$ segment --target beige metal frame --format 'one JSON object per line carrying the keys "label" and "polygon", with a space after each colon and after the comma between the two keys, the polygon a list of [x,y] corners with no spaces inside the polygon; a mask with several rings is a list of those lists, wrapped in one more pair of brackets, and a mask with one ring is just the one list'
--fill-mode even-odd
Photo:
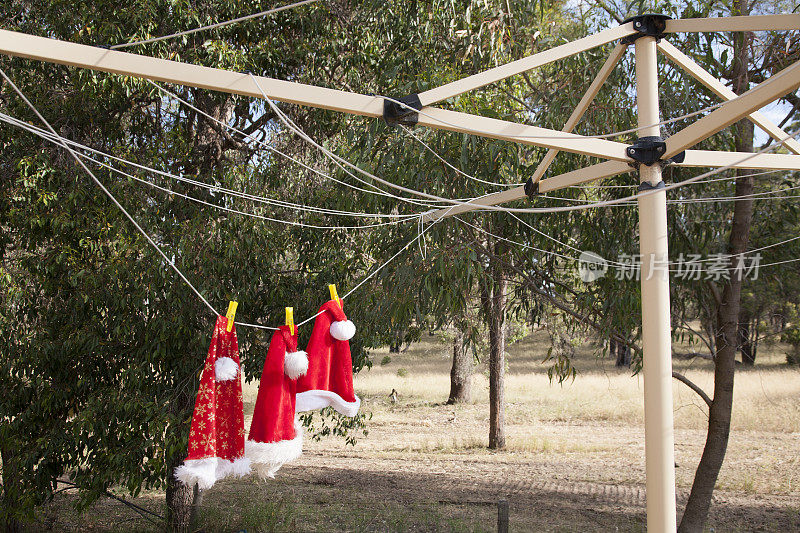
{"label": "beige metal frame", "polygon": [[523,58],[455,81],[439,87],[420,93],[419,97],[423,106],[428,106],[524,72],[623,38],[637,32],[633,28],[633,22],[605,30],[595,34]]}
{"label": "beige metal frame", "polygon": [[[571,132],[584,115],[589,106],[599,91],[623,56],[627,48],[627,45],[621,44],[617,44],[602,67],[582,98],[575,108],[562,129],[563,132]],[[543,158],[535,170],[531,178],[534,183],[538,182],[548,169],[559,152],[558,150],[551,148]]]}
{"label": "beige metal frame", "polygon": [[[737,98],[736,94],[690,58],[667,41],[663,40],[657,44],[659,50],[668,58],[687,72],[698,81],[718,96],[729,101]],[[760,112],[754,112],[747,116],[758,127],[795,154],[800,154],[800,143],[772,122]]]}
{"label": "beige metal frame", "polygon": [[[540,193],[632,171],[624,144],[570,133],[626,49],[618,43],[561,132],[548,129],[435,108],[430,105],[520,73],[636,33],[631,22],[421,93],[419,125],[550,148],[534,175],[534,181],[541,178],[559,150],[603,158],[608,161],[539,181]],[[639,196],[640,249],[643,259],[642,302],[648,531],[656,533],[675,531],[676,523],[672,397],[669,280],[665,269],[651,268],[667,262],[666,192]],[[666,159],[686,150],[683,166],[800,170],[800,155],[751,154],[689,150],[694,145],[746,116],[794,153],[800,153],[800,143],[786,139],[786,133],[757,112],[759,108],[800,86],[800,61],[738,97],[669,43],[662,42],[658,49],[727,102],[713,112],[667,139]],[[264,96],[250,75],[0,30],[0,53],[78,67],[254,97]],[[369,117],[382,117],[384,100],[379,97],[260,77],[256,80],[269,97],[281,101]],[[638,120],[641,137],[660,134],[656,44],[652,37],[640,37],[635,41]],[[677,20],[667,20],[665,32],[800,30],[800,14],[776,15]],[[525,198],[524,187],[517,187],[444,210],[426,212],[424,219],[430,222],[449,216]],[[654,186],[661,181],[661,166],[639,166],[640,183]]]}

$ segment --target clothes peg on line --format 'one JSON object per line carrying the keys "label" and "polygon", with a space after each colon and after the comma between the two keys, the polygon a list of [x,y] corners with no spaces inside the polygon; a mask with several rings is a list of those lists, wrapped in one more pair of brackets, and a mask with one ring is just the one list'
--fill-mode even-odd
{"label": "clothes peg on line", "polygon": [[231,332],[234,322],[236,311],[238,306],[238,302],[234,301],[230,301],[228,309],[226,314],[226,318],[228,319],[226,330],[227,332]]}
{"label": "clothes peg on line", "polygon": [[329,284],[328,287],[330,292],[331,300],[337,302],[341,309],[342,308],[343,308],[342,300],[339,298],[337,290],[335,284]]}
{"label": "clothes peg on line", "polygon": [[290,326],[290,334],[293,335],[295,334],[295,328],[293,316],[293,307],[285,307],[285,324]]}

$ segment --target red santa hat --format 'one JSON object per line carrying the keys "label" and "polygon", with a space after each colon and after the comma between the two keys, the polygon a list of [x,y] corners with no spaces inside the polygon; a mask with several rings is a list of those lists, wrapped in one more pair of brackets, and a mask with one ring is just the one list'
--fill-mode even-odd
{"label": "red santa hat", "polygon": [[354,393],[353,384],[352,361],[349,343],[355,332],[355,326],[344,314],[340,301],[331,300],[322,305],[316,318],[307,350],[309,359],[308,373],[298,380],[296,406],[297,412],[321,409],[330,406],[343,415],[352,417],[358,413],[361,401]]}
{"label": "red santa hat", "polygon": [[296,379],[306,373],[308,366],[308,359],[305,352],[297,350],[297,331],[292,332],[289,325],[281,327],[273,334],[265,361],[249,435],[245,447],[245,455],[251,462],[253,469],[264,478],[272,477],[283,464],[300,456],[302,452],[302,441],[303,429],[295,415]]}
{"label": "red santa hat", "polygon": [[250,460],[244,455],[244,435],[243,404],[238,347],[235,326],[227,332],[227,318],[218,316],[201,378],[192,419],[189,441],[189,454],[183,464],[175,469],[175,475],[178,480],[189,486],[197,484],[200,489],[209,488],[218,480],[231,475],[241,477],[250,473]]}

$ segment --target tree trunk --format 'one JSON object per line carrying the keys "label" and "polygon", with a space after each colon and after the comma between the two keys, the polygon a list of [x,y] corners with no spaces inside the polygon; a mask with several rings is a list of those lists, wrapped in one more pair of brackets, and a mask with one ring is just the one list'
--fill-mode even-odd
{"label": "tree trunk", "polygon": [[[734,386],[735,358],[738,348],[739,317],[741,306],[742,273],[732,270],[730,279],[725,285],[717,302],[715,342],[716,346],[713,402],[710,407],[707,437],[702,456],[695,475],[690,495],[679,528],[681,533],[699,533],[703,531],[712,499],[713,492],[725,455],[729,438]],[[745,252],[748,244],[753,211],[753,202],[750,198],[735,201],[731,232],[729,238],[728,253],[734,256],[731,261],[732,266],[736,264],[736,255]],[[748,90],[749,41],[753,36],[749,33],[735,33],[733,71],[734,90],[738,95]],[[735,125],[735,142],[737,151],[751,152],[753,148],[753,125],[748,121],[741,121]],[[736,196],[750,195],[753,191],[753,177],[744,177],[748,172],[740,173],[736,180],[735,191]],[[733,15],[749,15],[749,10],[746,0],[736,0]]]}
{"label": "tree trunk", "polygon": [[173,533],[188,533],[193,530],[192,525],[194,519],[199,493],[196,485],[193,487],[188,487],[177,480],[173,474],[175,468],[181,464],[182,460],[177,456],[168,462],[168,474],[166,492],[167,518],[168,530]]}
{"label": "tree trunk", "polygon": [[[175,468],[182,464],[186,447],[181,450],[166,457],[167,474],[166,493],[165,497],[167,511],[166,516],[167,530],[173,533],[188,533],[193,531],[197,508],[200,504],[201,496],[197,486],[189,487],[179,482],[174,474]],[[170,406],[171,411],[177,415],[178,419],[184,419],[192,415],[194,403],[194,398],[191,391],[186,390],[180,392]]]}
{"label": "tree trunk", "polygon": [[752,320],[751,313],[745,309],[742,309],[739,316],[738,333],[738,343],[740,347],[742,362],[746,366],[753,366],[755,361],[755,351],[753,343],[751,341],[751,322]]}
{"label": "tree trunk", "polygon": [[450,392],[447,404],[466,403],[471,400],[471,385],[473,370],[472,355],[469,351],[464,349],[463,342],[463,334],[457,329],[453,343],[453,361],[450,374]]}
{"label": "tree trunk", "polygon": [[[490,418],[489,449],[501,449],[505,447],[505,436],[504,425],[505,411],[504,407],[505,335],[504,329],[506,290],[507,283],[504,274],[504,269],[499,260],[493,260],[492,273],[491,293],[489,299],[489,337],[490,343],[489,366],[489,386]],[[495,257],[502,257],[502,246],[499,242],[495,247]]]}
{"label": "tree trunk", "polygon": [[21,525],[16,514],[19,510],[19,482],[18,475],[14,466],[14,460],[12,448],[8,446],[8,443],[3,443],[0,447],[0,454],[2,461],[2,509],[0,509],[0,525],[5,533],[18,533],[22,531]]}
{"label": "tree trunk", "polygon": [[621,343],[617,343],[617,354],[615,366],[620,367],[630,367],[631,361],[631,354],[630,347],[626,345]]}

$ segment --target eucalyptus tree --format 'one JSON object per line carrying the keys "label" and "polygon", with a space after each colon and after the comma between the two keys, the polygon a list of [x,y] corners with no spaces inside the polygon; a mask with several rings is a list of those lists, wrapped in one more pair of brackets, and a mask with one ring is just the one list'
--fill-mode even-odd
{"label": "eucalyptus tree", "polygon": [[[1,381],[7,393],[0,402],[0,438],[2,442],[4,519],[10,528],[54,495],[59,477],[66,476],[78,487],[81,504],[88,504],[116,485],[135,495],[144,488],[166,488],[169,526],[176,531],[189,529],[193,491],[177,484],[170,472],[184,457],[197,380],[214,316],[61,149],[30,134],[2,126],[2,138],[2,329],[4,344]],[[348,286],[375,265],[373,256],[361,247],[357,231],[301,229],[213,209],[217,207],[319,225],[363,225],[363,220],[271,207],[221,194],[222,188],[317,205],[335,195],[332,204],[363,211],[381,210],[380,201],[349,201],[340,189],[238,137],[203,113],[301,156],[307,167],[329,170],[300,143],[283,140],[271,111],[246,99],[177,87],[178,100],[141,81],[19,59],[1,59],[0,64],[64,137],[118,156],[211,185],[205,190],[126,166],[126,172],[176,192],[167,194],[92,164],[97,175],[219,312],[231,298],[239,301],[239,319],[273,325],[280,323],[283,306],[293,305],[299,317],[310,316],[325,296],[327,282]],[[199,64],[346,87],[359,84],[358,76],[398,69],[398,57],[375,58],[375,50],[405,42],[405,35],[385,31],[406,3],[358,6],[333,2],[217,30],[143,46],[141,53]],[[241,3],[226,1],[184,3],[144,0],[128,11],[104,2],[59,3],[15,0],[0,6],[5,28],[94,45],[107,45],[190,28],[240,15]],[[353,346],[355,370],[367,364],[364,347],[382,343],[381,327],[369,308],[381,295],[368,284],[348,311],[361,332]],[[258,378],[268,340],[266,332],[239,328],[246,379]],[[348,126],[322,111],[297,115],[298,123],[326,142]],[[3,112],[34,123],[35,117],[5,84],[0,91]],[[254,10],[267,8],[267,1],[247,4]],[[349,70],[348,62],[369,67]],[[205,205],[178,195],[191,195]]]}

